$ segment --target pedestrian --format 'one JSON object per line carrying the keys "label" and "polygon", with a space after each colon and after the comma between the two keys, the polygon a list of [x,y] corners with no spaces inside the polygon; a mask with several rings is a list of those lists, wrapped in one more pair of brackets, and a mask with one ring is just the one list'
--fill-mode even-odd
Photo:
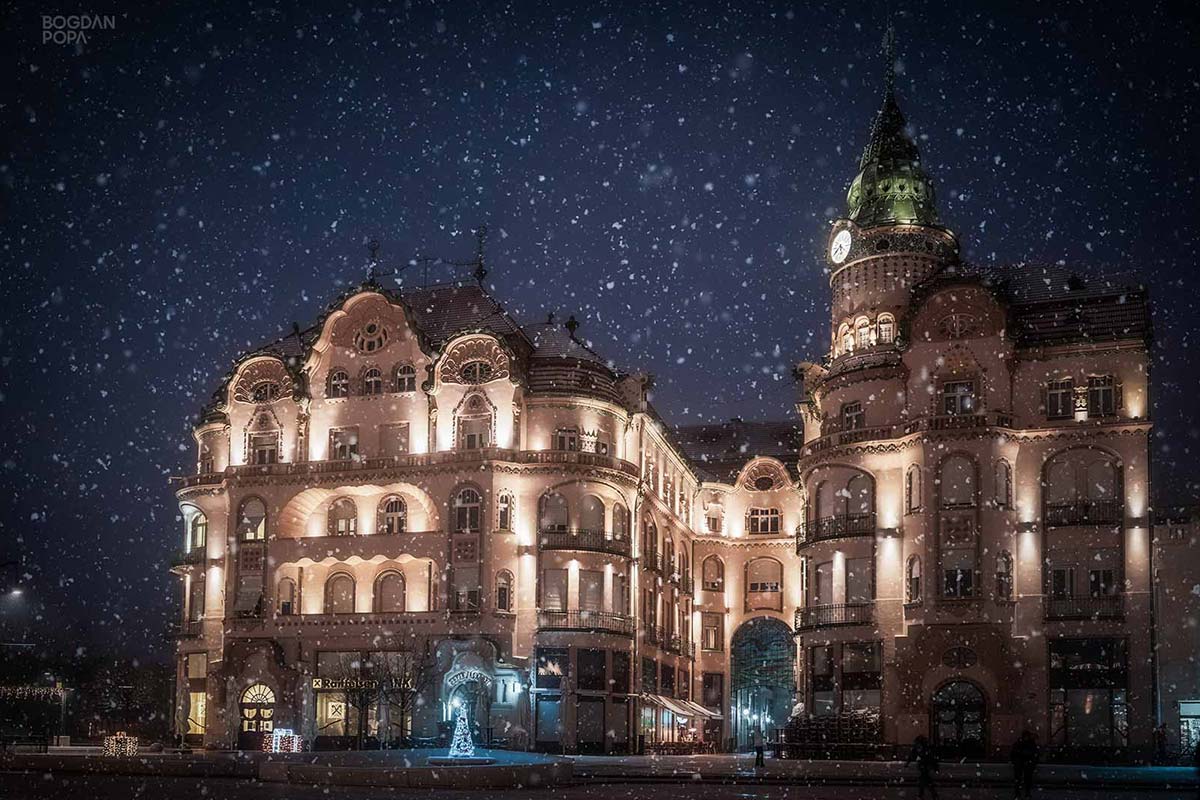
{"label": "pedestrian", "polygon": [[937,800],[938,796],[933,774],[939,769],[939,765],[936,751],[925,735],[918,735],[914,741],[908,758],[905,763],[905,767],[915,762],[918,769],[918,797],[924,799],[928,788],[932,800]]}
{"label": "pedestrian", "polygon": [[751,743],[755,752],[755,767],[765,767],[764,752],[764,743],[761,729],[756,725],[751,732]]}
{"label": "pedestrian", "polygon": [[1165,765],[1167,761],[1168,740],[1167,731],[1165,724],[1161,724],[1153,730],[1153,761],[1155,765]]}
{"label": "pedestrian", "polygon": [[1011,748],[1010,757],[1014,771],[1014,797],[1018,800],[1029,800],[1032,795],[1034,777],[1040,757],[1040,749],[1035,735],[1031,730],[1025,729]]}

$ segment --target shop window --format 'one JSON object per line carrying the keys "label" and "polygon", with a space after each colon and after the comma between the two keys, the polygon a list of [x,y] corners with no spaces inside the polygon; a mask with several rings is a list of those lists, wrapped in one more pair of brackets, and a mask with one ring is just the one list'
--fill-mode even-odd
{"label": "shop window", "polygon": [[612,655],[612,692],[616,694],[629,694],[631,686],[631,656],[628,652],[614,651]]}
{"label": "shop window", "polygon": [[536,688],[543,689],[559,689],[564,687],[569,674],[569,651],[565,648],[539,648],[536,652]]}
{"label": "shop window", "polygon": [[577,689],[587,691],[607,691],[608,685],[606,671],[606,664],[607,652],[603,650],[586,648],[581,648],[576,651],[577,667]]}

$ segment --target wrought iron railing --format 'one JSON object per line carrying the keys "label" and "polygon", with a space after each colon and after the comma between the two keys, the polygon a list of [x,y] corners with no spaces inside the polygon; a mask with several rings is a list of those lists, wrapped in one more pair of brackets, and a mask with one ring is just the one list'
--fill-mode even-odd
{"label": "wrought iron railing", "polygon": [[634,621],[632,617],[606,612],[583,610],[556,611],[552,610],[538,610],[538,630],[578,630],[597,631],[632,636],[634,632]]}
{"label": "wrought iron railing", "polygon": [[798,549],[804,545],[819,541],[855,536],[874,535],[876,528],[876,516],[874,512],[846,514],[802,521],[796,528],[796,544]]}
{"label": "wrought iron railing", "polygon": [[1122,619],[1124,615],[1124,594],[1113,594],[1111,595],[1059,597],[1046,597],[1045,602],[1045,619],[1054,620]]}
{"label": "wrought iron railing", "polygon": [[798,608],[795,613],[795,627],[797,631],[827,626],[855,625],[870,624],[873,620],[874,604],[869,602],[820,605]]}
{"label": "wrought iron railing", "polygon": [[578,529],[548,529],[539,531],[539,546],[544,550],[576,550],[614,554],[629,557],[632,553],[632,545],[628,539],[615,538],[604,530]]}
{"label": "wrought iron railing", "polygon": [[988,412],[977,414],[951,415],[933,415],[918,418],[894,425],[865,428],[850,428],[842,429],[838,426],[825,426],[821,436],[806,443],[801,450],[801,458],[832,448],[867,441],[889,439],[926,431],[951,431],[992,426],[996,427],[1011,428],[1013,424],[1013,415],[1003,412]]}
{"label": "wrought iron railing", "polygon": [[656,551],[649,550],[642,552],[639,562],[642,568],[649,571],[659,573],[663,573],[663,561]]}
{"label": "wrought iron railing", "polygon": [[204,562],[206,554],[205,546],[201,546],[190,550],[185,550],[177,551],[173,556],[170,563],[171,567],[199,564]]}
{"label": "wrought iron railing", "polygon": [[1049,504],[1045,505],[1044,521],[1047,528],[1092,525],[1118,525],[1122,523],[1124,515],[1123,502],[1119,499],[1096,500]]}

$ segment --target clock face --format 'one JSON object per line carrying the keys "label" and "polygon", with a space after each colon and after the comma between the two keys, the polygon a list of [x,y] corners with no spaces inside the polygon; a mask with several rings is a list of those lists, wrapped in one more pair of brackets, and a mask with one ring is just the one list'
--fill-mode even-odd
{"label": "clock face", "polygon": [[830,254],[831,259],[834,263],[839,264],[846,260],[850,250],[852,239],[851,234],[849,230],[841,230],[834,238],[831,245]]}

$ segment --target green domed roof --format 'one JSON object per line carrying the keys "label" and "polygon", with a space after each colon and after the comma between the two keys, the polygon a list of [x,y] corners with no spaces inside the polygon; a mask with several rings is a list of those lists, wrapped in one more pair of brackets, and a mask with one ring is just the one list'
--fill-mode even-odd
{"label": "green domed roof", "polygon": [[859,170],[850,187],[847,197],[847,217],[862,227],[898,223],[932,225],[938,222],[932,181],[920,166],[918,149],[905,132],[905,119],[897,103],[889,82],[884,102],[872,125],[870,140],[860,161]]}

